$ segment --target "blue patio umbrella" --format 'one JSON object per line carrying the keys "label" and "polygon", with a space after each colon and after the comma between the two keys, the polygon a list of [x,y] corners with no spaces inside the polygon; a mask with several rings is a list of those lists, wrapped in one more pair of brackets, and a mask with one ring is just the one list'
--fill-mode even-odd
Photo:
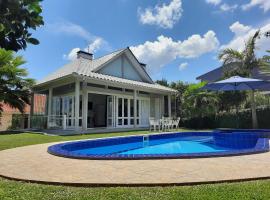
{"label": "blue patio umbrella", "polygon": [[251,91],[251,102],[252,118],[253,128],[257,128],[258,126],[256,111],[256,107],[254,99],[254,91],[257,90],[261,90],[266,91],[270,90],[270,82],[261,80],[259,79],[246,78],[238,76],[233,76],[227,79],[207,84],[204,87],[200,88],[205,90],[220,91]]}

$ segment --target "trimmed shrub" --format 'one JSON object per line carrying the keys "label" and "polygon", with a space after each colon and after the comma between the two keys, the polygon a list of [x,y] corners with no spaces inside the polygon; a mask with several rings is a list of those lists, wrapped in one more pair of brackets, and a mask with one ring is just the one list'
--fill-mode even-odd
{"label": "trimmed shrub", "polygon": [[[252,128],[252,121],[251,110],[244,110],[246,111],[241,111],[238,113],[233,113],[227,112],[200,118],[199,117],[187,119],[182,120],[180,125],[184,127],[196,129],[204,129],[225,128],[237,128],[248,129]],[[265,129],[270,128],[270,108],[265,108],[263,109],[257,109],[257,115],[259,128]]]}

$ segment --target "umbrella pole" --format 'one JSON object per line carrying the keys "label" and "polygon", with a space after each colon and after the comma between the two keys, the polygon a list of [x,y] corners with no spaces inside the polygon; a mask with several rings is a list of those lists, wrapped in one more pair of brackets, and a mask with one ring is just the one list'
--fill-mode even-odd
{"label": "umbrella pole", "polygon": [[258,124],[256,111],[255,96],[254,90],[252,90],[251,93],[251,103],[252,119],[252,124],[254,129],[258,128]]}

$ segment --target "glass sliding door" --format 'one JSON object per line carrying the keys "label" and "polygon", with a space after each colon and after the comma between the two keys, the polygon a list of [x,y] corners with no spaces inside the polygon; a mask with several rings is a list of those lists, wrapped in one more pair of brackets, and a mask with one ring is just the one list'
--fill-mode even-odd
{"label": "glass sliding door", "polygon": [[117,126],[122,126],[123,122],[122,124],[123,120],[123,102],[122,100],[124,99],[120,98],[117,98],[117,111],[118,115],[117,122]]}
{"label": "glass sliding door", "polygon": [[134,124],[134,99],[129,99],[129,104],[130,102],[129,106],[130,104],[129,108],[130,106],[130,114],[129,123],[132,127]]}
{"label": "glass sliding door", "polygon": [[[107,96],[107,127],[133,127],[134,125],[135,110],[134,105],[134,99],[131,97],[109,96]],[[150,114],[150,104],[149,99],[137,99],[136,104],[137,114],[136,118],[137,124],[137,126],[147,126]]]}
{"label": "glass sliding door", "polygon": [[[118,121],[117,126],[120,127],[132,127],[134,124],[134,113],[135,115],[134,106],[134,99],[130,98],[127,98],[117,97],[117,123]],[[137,123],[139,126],[140,122],[140,111],[139,113],[140,107],[140,103],[138,99],[137,102]]]}
{"label": "glass sliding door", "polygon": [[107,96],[107,127],[115,127],[115,109],[116,111],[115,106],[116,106],[115,103],[116,105],[115,101],[116,97],[114,96]]}
{"label": "glass sliding door", "polygon": [[149,125],[150,109],[150,99],[144,99],[140,100],[140,125],[143,126],[147,126]]}
{"label": "glass sliding door", "polygon": [[67,125],[66,123],[67,128],[73,128],[75,125],[75,117],[74,113],[75,107],[75,101],[74,96],[66,96],[62,98],[63,100],[63,112],[62,110],[63,115],[66,115]]}
{"label": "glass sliding door", "polygon": [[137,100],[137,106],[136,104],[137,110],[137,126],[140,126],[141,122],[140,124],[141,121],[140,118],[141,114],[140,116],[141,113],[140,111],[141,105],[140,107],[141,103],[140,105],[140,100]]}
{"label": "glass sliding door", "polygon": [[130,114],[130,102],[128,98],[125,98],[117,97],[117,125],[118,127],[125,126],[129,126],[130,124],[129,118]]}

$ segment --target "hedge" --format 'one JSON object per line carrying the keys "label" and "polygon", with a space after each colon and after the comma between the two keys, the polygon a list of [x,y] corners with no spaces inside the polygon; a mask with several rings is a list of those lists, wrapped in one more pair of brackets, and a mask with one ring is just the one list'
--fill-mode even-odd
{"label": "hedge", "polygon": [[[182,120],[180,125],[183,127],[197,129],[204,129],[225,128],[241,128],[245,129],[252,128],[252,123],[251,110],[247,110],[237,113],[230,113],[232,112],[220,113],[215,115],[207,116],[199,118],[199,117],[187,119]],[[265,108],[263,109],[257,109],[258,126],[261,128],[265,129],[270,128],[270,108]]]}

